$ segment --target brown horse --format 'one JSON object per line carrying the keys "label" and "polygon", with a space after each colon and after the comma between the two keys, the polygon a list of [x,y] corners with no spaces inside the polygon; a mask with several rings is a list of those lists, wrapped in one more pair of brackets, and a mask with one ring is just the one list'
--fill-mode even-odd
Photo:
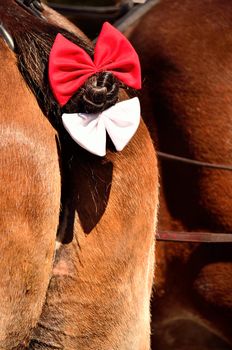
{"label": "brown horse", "polygon": [[[153,138],[157,144],[160,151],[205,162],[232,166],[232,90],[231,86],[232,68],[232,8],[231,1],[209,0],[163,0],[138,21],[130,33],[130,39],[140,55],[144,79],[144,89],[141,97],[144,116]],[[154,350],[232,349],[232,334],[231,330],[232,314],[232,244],[169,243],[163,242],[157,244],[156,253],[157,264],[153,308],[153,329]],[[161,192],[159,218],[159,230],[174,231],[198,231],[232,233],[232,171],[213,169],[160,159],[161,183]]]}
{"label": "brown horse", "polygon": [[[47,75],[48,56],[56,34],[61,33],[92,55],[93,49],[86,37],[76,28],[60,16],[36,1],[0,0],[0,20],[14,40],[15,54],[0,37],[1,87],[0,106],[1,142],[0,161],[1,183],[0,216],[1,220],[0,307],[0,349],[16,349],[28,346],[33,349],[52,348],[83,349],[127,349],[148,350],[150,345],[150,298],[153,275],[154,253],[154,232],[156,221],[157,193],[157,172],[155,152],[148,132],[142,120],[136,134],[127,147],[120,153],[115,152],[113,145],[109,143],[106,157],[100,158],[85,151],[72,141],[60,123],[62,111],[54,99],[49,87]],[[93,90],[94,96],[106,83],[105,94],[110,89],[110,96],[103,96],[107,106],[113,90],[118,95],[118,82],[107,73],[102,81],[98,76],[97,86],[87,82],[87,88]],[[65,108],[69,111],[95,104],[91,98],[83,104],[83,89]],[[119,99],[128,98],[125,92],[120,88]],[[56,232],[60,247],[55,255]]]}

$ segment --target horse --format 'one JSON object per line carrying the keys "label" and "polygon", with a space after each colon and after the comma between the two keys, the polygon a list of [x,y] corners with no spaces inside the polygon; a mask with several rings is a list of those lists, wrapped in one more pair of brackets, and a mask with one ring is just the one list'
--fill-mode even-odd
{"label": "horse", "polygon": [[[127,35],[140,56],[144,80],[144,87],[141,94],[142,112],[157,149],[163,153],[182,158],[182,162],[159,158],[160,180],[160,205],[158,217],[158,231],[175,232],[176,238],[182,237],[181,232],[189,232],[189,238],[197,236],[190,232],[208,233],[209,238],[214,233],[228,234],[232,232],[231,206],[232,202],[232,176],[231,172],[232,156],[232,91],[230,81],[232,73],[232,30],[231,2],[214,0],[162,0],[128,29]],[[231,321],[232,317],[232,245],[231,241],[226,243],[178,242],[156,242],[156,271],[153,302],[153,345],[155,350],[218,349],[232,349]],[[188,161],[184,163],[183,158]]]}
{"label": "horse", "polygon": [[[142,350],[150,348],[150,299],[153,281],[154,259],[154,232],[156,223],[158,183],[156,154],[146,126],[142,120],[135,135],[123,151],[117,153],[108,139],[106,157],[95,156],[78,146],[67,133],[61,121],[63,110],[71,112],[82,108],[96,112],[112,103],[112,95],[114,100],[128,100],[127,88],[122,88],[110,72],[104,72],[87,81],[84,87],[62,109],[54,97],[48,79],[48,59],[56,35],[60,33],[93,56],[93,46],[81,31],[62,17],[37,0],[5,0],[0,2],[1,33],[0,38],[1,84],[0,111],[1,148],[0,153],[1,192],[0,207],[1,236],[0,241],[1,255],[0,272],[1,276],[0,349],[47,349],[52,348],[83,349],[133,349]],[[93,92],[89,97],[84,89]]]}

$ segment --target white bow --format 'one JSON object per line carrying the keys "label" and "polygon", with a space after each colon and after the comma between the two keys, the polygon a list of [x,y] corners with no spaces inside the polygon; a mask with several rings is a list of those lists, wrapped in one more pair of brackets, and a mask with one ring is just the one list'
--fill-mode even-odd
{"label": "white bow", "polygon": [[140,104],[139,99],[136,97],[131,99],[120,102],[100,113],[96,114],[74,113],[76,114],[63,114],[62,117],[63,123],[65,128],[73,139],[82,147],[90,152],[99,156],[104,156],[106,153],[106,131],[113,142],[117,151],[121,151],[128,143],[135,133],[139,125],[140,119]]}

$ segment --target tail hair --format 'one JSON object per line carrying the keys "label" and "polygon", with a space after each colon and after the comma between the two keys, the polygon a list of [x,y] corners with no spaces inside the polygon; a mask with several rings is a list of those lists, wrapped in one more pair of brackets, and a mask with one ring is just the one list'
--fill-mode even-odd
{"label": "tail hair", "polygon": [[113,105],[118,101],[119,87],[120,84],[116,77],[110,72],[99,72],[89,78],[81,88],[76,95],[74,95],[71,99],[65,106],[65,111],[69,113],[77,112],[88,113],[99,113]]}

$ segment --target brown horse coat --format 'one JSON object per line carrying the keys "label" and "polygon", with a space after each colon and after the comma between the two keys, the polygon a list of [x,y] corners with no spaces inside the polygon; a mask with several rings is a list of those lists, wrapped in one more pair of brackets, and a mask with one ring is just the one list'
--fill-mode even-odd
{"label": "brown horse coat", "polygon": [[[0,348],[13,349],[30,342],[30,348],[107,349],[127,349],[148,350],[150,346],[150,299],[153,276],[154,256],[154,231],[156,223],[157,193],[157,170],[155,154],[149,134],[142,120],[136,135],[123,152],[115,153],[110,143],[106,158],[100,159],[80,149],[60,128],[60,110],[51,95],[46,79],[46,63],[51,45],[57,32],[62,32],[91,53],[92,49],[87,40],[70,23],[67,27],[74,35],[65,30],[68,22],[47,8],[43,14],[48,22],[29,15],[12,1],[8,0],[5,4],[7,11],[2,15],[3,21],[12,34],[15,40],[18,63],[8,48],[1,42],[1,65],[3,73],[1,103],[1,130],[4,137],[0,155],[1,182],[1,237],[2,257],[0,267],[1,276],[0,335]],[[61,190],[62,183],[62,212],[58,239],[61,244],[52,267],[56,232],[58,227]],[[59,143],[58,148],[55,139],[57,132],[52,125],[59,131]],[[35,98],[26,85],[25,80],[37,98],[42,113]],[[128,98],[122,91],[119,99]],[[25,79],[20,75],[17,64]],[[19,27],[18,16],[22,20]]]}
{"label": "brown horse coat", "polygon": [[0,110],[0,174],[1,188],[0,205],[1,211],[0,228],[1,232],[0,243],[1,256],[0,271],[1,281],[0,296],[1,300],[0,313],[0,349],[10,349],[25,341],[29,337],[29,332],[36,324],[41,311],[50,277],[54,252],[54,247],[57,227],[59,220],[60,198],[60,174],[57,150],[54,131],[41,112],[34,97],[26,85],[18,70],[15,57],[1,40],[0,45],[1,79]]}
{"label": "brown horse coat", "polygon": [[[210,0],[173,0],[163,0],[139,21],[130,35],[130,39],[140,55],[144,79],[144,89],[141,96],[144,115],[152,136],[161,151],[211,163],[232,164],[232,91],[231,86],[232,64],[232,9],[230,1]],[[232,317],[232,248],[231,244],[216,245],[161,243],[157,245],[156,296],[154,304],[154,349],[173,349],[232,349],[231,323]],[[159,217],[159,229],[181,231],[232,232],[232,175],[230,171],[214,170],[170,162],[163,160],[160,164],[162,182]]]}

